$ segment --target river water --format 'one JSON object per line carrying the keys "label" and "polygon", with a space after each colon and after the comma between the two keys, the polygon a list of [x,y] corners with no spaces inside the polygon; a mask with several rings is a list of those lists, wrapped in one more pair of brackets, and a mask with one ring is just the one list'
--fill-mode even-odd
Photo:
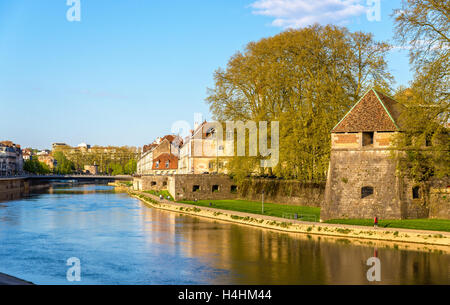
{"label": "river water", "polygon": [[81,265],[81,281],[75,284],[369,284],[366,274],[369,268],[366,263],[369,258],[375,256],[381,261],[381,284],[450,284],[450,256],[447,251],[429,249],[423,250],[409,250],[406,245],[361,243],[343,239],[336,239],[278,232],[173,213],[150,208],[138,200],[123,194],[115,193],[111,187],[96,185],[54,187],[44,193],[0,203],[0,271],[39,284],[74,284],[67,280],[67,260],[72,257],[79,258]]}

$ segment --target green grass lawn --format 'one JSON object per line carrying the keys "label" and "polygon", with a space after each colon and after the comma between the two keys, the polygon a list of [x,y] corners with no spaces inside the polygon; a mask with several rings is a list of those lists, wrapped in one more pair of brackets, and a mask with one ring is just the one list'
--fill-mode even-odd
{"label": "green grass lawn", "polygon": [[[298,214],[298,219],[308,221],[319,221],[320,215],[320,208],[290,205],[285,205],[268,203],[264,203],[264,215],[289,218],[294,219],[294,214]],[[261,202],[241,200],[199,200],[198,202],[190,201],[181,201],[179,202],[189,204],[206,207],[209,207],[211,202],[213,208],[243,212],[257,214],[262,214],[262,206]]]}
{"label": "green grass lawn", "polygon": [[159,197],[161,195],[165,198],[163,199],[167,199],[168,195],[170,197],[170,201],[174,201],[173,197],[170,194],[167,190],[157,191],[149,190],[151,191],[144,191],[144,193],[146,193],[154,195]]}
{"label": "green grass lawn", "polygon": [[[450,232],[450,220],[430,219],[409,219],[407,220],[380,220],[378,226],[386,228],[394,228],[415,229],[420,230],[443,231]],[[373,220],[363,219],[342,219],[338,220],[332,220],[325,222],[332,224],[345,224],[352,225],[369,226],[373,227]]]}

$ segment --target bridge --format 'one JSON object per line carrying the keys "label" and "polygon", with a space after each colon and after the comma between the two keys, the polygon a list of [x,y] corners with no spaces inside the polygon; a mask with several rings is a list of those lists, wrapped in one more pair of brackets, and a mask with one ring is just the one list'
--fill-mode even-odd
{"label": "bridge", "polygon": [[41,181],[69,181],[73,180],[80,181],[100,181],[104,182],[123,181],[132,181],[134,177],[126,175],[115,176],[101,175],[22,175],[20,176],[8,176],[10,177],[4,176],[5,177],[0,176],[0,181],[13,180],[19,180],[32,181],[36,180]]}

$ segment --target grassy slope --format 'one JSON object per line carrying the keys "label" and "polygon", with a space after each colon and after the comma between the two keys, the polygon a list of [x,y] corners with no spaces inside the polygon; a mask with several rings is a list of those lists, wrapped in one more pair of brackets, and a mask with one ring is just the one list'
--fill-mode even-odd
{"label": "grassy slope", "polygon": [[[394,228],[399,228],[450,232],[450,220],[428,219],[414,219],[410,220],[379,220],[379,227]],[[213,209],[214,208],[237,211],[256,214],[262,214],[261,207],[261,202],[241,200],[201,200],[196,203],[192,201],[182,201],[180,202],[200,206],[208,207],[211,201]],[[320,208],[300,206],[265,203],[264,206],[264,215],[280,217],[286,216],[287,213],[291,217],[296,213],[300,215],[314,215],[317,222],[320,217]],[[373,227],[373,219],[342,219],[340,220],[333,220],[327,221],[327,223],[334,224],[343,224]],[[306,217],[302,220],[314,221],[314,217]]]}
{"label": "grassy slope", "polygon": [[[242,200],[199,200],[198,202],[188,201],[181,201],[181,203],[185,203],[199,206],[210,207],[209,203],[212,203],[212,207],[220,209],[237,211],[256,214],[262,214],[262,206],[261,202],[250,201]],[[282,205],[278,204],[264,203],[264,215],[280,217],[283,217],[283,214],[289,214],[292,218],[296,212],[299,216],[304,215],[309,215],[303,219],[309,221],[314,220],[314,217],[309,217],[313,215],[318,222],[320,214],[320,208],[289,205]]]}
{"label": "grassy slope", "polygon": [[[397,228],[412,229],[422,230],[443,231],[450,232],[450,220],[430,219],[410,219],[406,220],[379,220],[379,227],[393,228]],[[327,223],[336,224],[361,225],[362,226],[373,226],[373,220],[359,219],[341,219],[337,220],[333,220],[327,221]]]}
{"label": "grassy slope", "polygon": [[154,195],[160,197],[158,196],[163,195],[164,199],[167,199],[167,196],[169,196],[171,201],[173,201],[173,198],[167,190],[157,191],[149,190],[151,191],[144,191],[144,193],[146,193]]}

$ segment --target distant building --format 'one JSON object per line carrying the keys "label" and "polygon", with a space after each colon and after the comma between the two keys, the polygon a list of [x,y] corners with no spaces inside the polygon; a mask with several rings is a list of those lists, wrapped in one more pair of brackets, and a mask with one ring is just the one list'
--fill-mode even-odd
{"label": "distant building", "polygon": [[91,145],[84,143],[82,143],[78,145],[78,148],[84,150],[89,150],[91,147]]}
{"label": "distant building", "polygon": [[52,146],[52,150],[55,150],[63,148],[63,149],[65,148],[69,148],[70,146],[65,143],[53,143]]}
{"label": "distant building", "polygon": [[231,148],[232,144],[228,137],[224,140],[219,142],[218,134],[215,129],[216,129],[215,123],[204,122],[201,124],[196,126],[195,130],[191,131],[191,136],[185,138],[183,145],[180,150],[179,165],[178,174],[188,174],[221,173],[226,173],[226,165],[228,161],[227,152]]}
{"label": "distant building", "polygon": [[33,154],[33,150],[31,148],[27,148],[23,150],[22,151],[23,160],[25,161],[28,161],[32,159]]}
{"label": "distant building", "polygon": [[10,141],[4,141],[0,143],[0,176],[8,176],[22,174],[23,170],[23,160],[22,151],[20,145],[15,144]]}
{"label": "distant building", "polygon": [[144,151],[137,163],[137,173],[141,175],[172,175],[177,173],[178,169],[178,162],[180,151],[180,146],[182,145],[182,141],[181,137],[173,135],[167,135],[162,138],[157,138],[152,144],[144,146]]}
{"label": "distant building", "polygon": [[47,165],[48,166],[50,170],[52,170],[57,167],[57,162],[55,158],[52,156],[50,151],[48,150],[44,150],[42,151],[41,151],[36,154],[38,161],[43,163]]}
{"label": "distant building", "polygon": [[83,173],[85,174],[92,175],[98,175],[99,173],[98,169],[98,165],[94,165],[96,164],[92,165],[86,165],[85,164],[84,169]]}

